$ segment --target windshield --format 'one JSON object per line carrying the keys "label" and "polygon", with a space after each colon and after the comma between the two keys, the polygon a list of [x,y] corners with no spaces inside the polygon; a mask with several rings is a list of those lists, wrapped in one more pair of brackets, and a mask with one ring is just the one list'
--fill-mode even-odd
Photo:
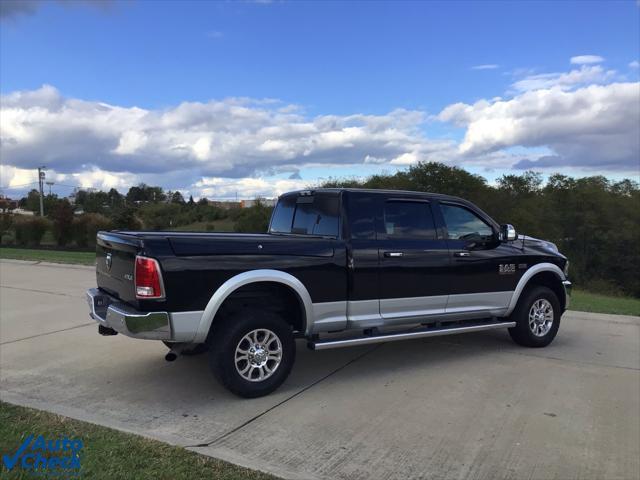
{"label": "windshield", "polygon": [[328,236],[338,237],[340,212],[339,203],[339,196],[335,194],[326,194],[320,193],[313,195],[307,195],[293,194],[284,196],[280,198],[272,216],[269,232],[273,233]]}

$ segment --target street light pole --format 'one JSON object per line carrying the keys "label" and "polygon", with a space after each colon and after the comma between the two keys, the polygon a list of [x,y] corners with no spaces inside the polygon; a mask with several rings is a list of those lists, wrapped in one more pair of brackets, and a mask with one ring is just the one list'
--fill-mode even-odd
{"label": "street light pole", "polygon": [[46,183],[49,187],[49,196],[53,195],[52,194],[52,187],[54,184],[55,183],[51,181],[47,181]]}
{"label": "street light pole", "polygon": [[44,215],[44,204],[43,200],[44,194],[44,190],[43,192],[44,187],[45,173],[44,171],[46,167],[44,166],[40,166],[42,167],[38,167],[39,186],[40,204],[40,216],[43,217]]}

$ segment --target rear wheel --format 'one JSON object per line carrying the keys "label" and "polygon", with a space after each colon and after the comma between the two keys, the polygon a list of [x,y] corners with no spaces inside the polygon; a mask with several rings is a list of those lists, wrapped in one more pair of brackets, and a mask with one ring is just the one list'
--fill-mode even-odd
{"label": "rear wheel", "polygon": [[291,326],[276,314],[255,310],[246,310],[226,318],[223,323],[214,330],[212,343],[209,355],[211,370],[226,388],[237,395],[248,398],[252,398],[267,395],[279,387],[289,375],[295,359],[295,342]]}
{"label": "rear wheel", "polygon": [[523,295],[511,316],[511,320],[516,322],[516,326],[509,329],[509,333],[514,341],[521,345],[529,347],[545,347],[553,341],[559,329],[561,313],[560,303],[555,293],[547,287],[537,286],[526,291]]}

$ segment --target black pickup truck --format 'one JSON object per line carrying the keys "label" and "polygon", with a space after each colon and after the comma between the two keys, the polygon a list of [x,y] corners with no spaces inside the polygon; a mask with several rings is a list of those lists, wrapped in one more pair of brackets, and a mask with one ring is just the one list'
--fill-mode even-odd
{"label": "black pickup truck", "polygon": [[324,349],[504,328],[519,345],[542,348],[554,340],[569,299],[568,262],[553,243],[517,235],[512,225],[499,225],[472,203],[456,197],[418,192],[350,189],[320,189],[287,193],[279,198],[267,234],[151,232],[114,231],[97,234],[97,287],[86,291],[92,318],[98,322],[101,335],[123,334],[134,338],[162,340],[170,349],[165,358],[208,352],[211,370],[229,390],[243,397],[257,397],[274,391],[287,377],[295,360],[296,338],[305,338],[310,349]]}

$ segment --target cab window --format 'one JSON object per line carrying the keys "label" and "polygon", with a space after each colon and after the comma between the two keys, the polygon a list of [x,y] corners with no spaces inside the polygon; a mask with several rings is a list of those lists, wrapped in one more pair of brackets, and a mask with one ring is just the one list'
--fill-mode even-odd
{"label": "cab window", "polygon": [[388,238],[399,239],[436,239],[436,234],[434,222],[429,203],[424,202],[390,201],[385,204],[384,213],[384,226],[385,232]]}
{"label": "cab window", "polygon": [[339,232],[340,204],[338,195],[290,195],[280,198],[273,214],[269,231],[273,233],[283,233],[305,235],[316,235],[338,237]]}
{"label": "cab window", "polygon": [[447,229],[449,239],[455,240],[478,241],[488,241],[492,239],[494,235],[493,229],[475,213],[464,207],[456,205],[441,204],[440,206]]}

